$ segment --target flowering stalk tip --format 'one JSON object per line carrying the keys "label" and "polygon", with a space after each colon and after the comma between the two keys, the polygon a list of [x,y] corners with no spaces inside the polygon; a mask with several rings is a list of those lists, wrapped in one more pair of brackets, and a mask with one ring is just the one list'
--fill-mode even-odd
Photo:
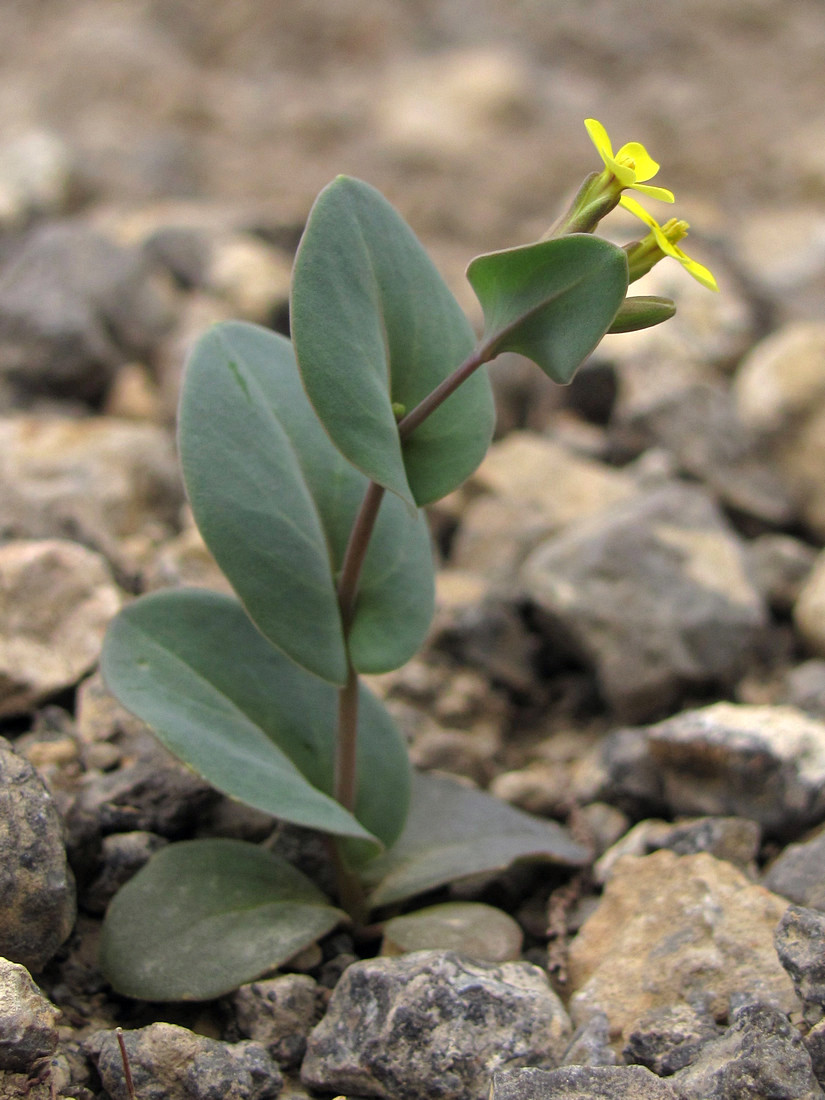
{"label": "flowering stalk tip", "polygon": [[687,236],[689,227],[686,221],[673,218],[661,225],[637,202],[631,196],[621,196],[620,203],[649,227],[649,233],[641,240],[627,248],[630,277],[631,283],[645,274],[660,260],[666,256],[676,259],[700,284],[713,291],[719,291],[717,281],[708,269],[684,253],[677,243]]}
{"label": "flowering stalk tip", "polygon": [[640,142],[627,142],[614,154],[612,144],[605,128],[598,120],[585,119],[585,127],[604,164],[602,172],[594,172],[585,180],[574,199],[569,210],[548,233],[546,237],[578,232],[592,232],[600,220],[617,205],[624,190],[630,189],[667,202],[674,202],[674,196],[669,190],[646,183],[659,171],[659,165]]}

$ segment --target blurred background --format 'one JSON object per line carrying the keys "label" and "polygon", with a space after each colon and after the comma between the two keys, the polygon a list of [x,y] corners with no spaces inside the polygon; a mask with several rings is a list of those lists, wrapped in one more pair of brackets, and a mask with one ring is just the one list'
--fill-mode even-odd
{"label": "blurred background", "polygon": [[72,202],[122,205],[194,200],[241,206],[269,225],[301,223],[316,192],[339,171],[364,178],[389,195],[428,245],[441,251],[448,268],[479,250],[517,243],[541,234],[564,194],[598,163],[581,122],[588,114],[603,120],[616,143],[642,140],[662,165],[659,181],[677,192],[678,212],[708,235],[737,240],[743,260],[756,268],[805,265],[807,278],[825,256],[825,10],[818,0],[502,0],[3,0],[0,12],[0,200],[13,205],[15,181],[31,159],[63,156],[71,162]]}

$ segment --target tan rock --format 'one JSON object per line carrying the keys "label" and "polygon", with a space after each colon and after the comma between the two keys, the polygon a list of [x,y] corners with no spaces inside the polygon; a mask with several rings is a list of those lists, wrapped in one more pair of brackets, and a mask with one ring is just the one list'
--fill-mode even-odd
{"label": "tan rock", "polygon": [[818,656],[825,656],[825,551],[818,556],[793,608],[793,617],[796,628],[809,649]]}
{"label": "tan rock", "polygon": [[571,944],[569,969],[572,997],[569,1010],[578,1025],[600,1010],[609,1018],[611,1041],[621,1048],[637,1020],[651,1011],[681,1003],[704,1003],[717,1018],[726,1017],[733,996],[744,993],[787,1012],[800,1008],[790,979],[780,964],[773,945],[773,931],[788,905],[787,901],[754,884],[730,864],[703,853],[682,857],[664,849],[644,857],[626,857],[618,862],[598,908]]}
{"label": "tan rock", "polygon": [[20,541],[0,545],[0,716],[25,712],[55,693],[74,685],[89,671],[98,658],[106,627],[120,606],[121,596],[103,557],[75,543],[61,540]]}
{"label": "tan rock", "polygon": [[637,485],[629,475],[573,453],[553,440],[531,432],[515,431],[491,447],[485,459],[469,481],[468,493],[472,498],[463,511],[459,530],[452,548],[451,563],[455,567],[502,575],[509,573],[539,542],[574,522],[592,515],[633,494]]}
{"label": "tan rock", "polygon": [[822,493],[822,484],[825,477],[825,322],[800,322],[786,326],[760,342],[741,363],[734,385],[734,394],[740,416],[747,427],[761,437],[763,446],[798,497],[804,518],[817,534],[825,536],[825,499]]}

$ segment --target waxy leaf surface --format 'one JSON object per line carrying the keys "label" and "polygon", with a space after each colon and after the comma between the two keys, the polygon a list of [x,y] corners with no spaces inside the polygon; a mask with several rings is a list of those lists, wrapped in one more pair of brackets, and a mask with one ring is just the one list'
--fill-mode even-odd
{"label": "waxy leaf surface", "polygon": [[114,988],[124,995],[150,1001],[207,1000],[224,994],[276,967],[330,931],[345,915],[333,907],[313,883],[286,861],[254,845],[229,838],[180,842],[160,850],[114,897],[102,928],[101,967]]}
{"label": "waxy leaf surface", "polygon": [[[180,408],[179,441],[185,482],[197,523],[209,548],[260,630],[298,664],[332,683],[343,684],[346,678],[346,649],[335,584],[352,526],[369,480],[345,459],[330,441],[305,395],[290,343],[283,337],[253,324],[230,322],[214,326],[199,342],[187,366]],[[393,496],[384,498],[364,566],[349,642],[353,663],[359,672],[378,673],[398,667],[419,650],[433,613],[434,587],[432,554],[426,518]]]}
{"label": "waxy leaf surface", "polygon": [[136,600],[117,615],[108,630],[100,662],[105,682],[125,707],[148,724],[167,748],[223,793],[281,819],[341,836],[370,841],[375,851],[394,842],[404,825],[409,797],[410,771],[405,744],[386,709],[366,687],[361,687],[358,740],[358,795],[354,817],[332,798],[337,695],[334,687],[297,667],[264,639],[233,597],[195,588],[160,591]]}
{"label": "waxy leaf surface", "polygon": [[586,234],[575,234],[477,257],[468,267],[467,276],[483,308],[485,323],[484,341],[495,355],[508,350],[531,358],[555,383],[569,383],[582,361],[593,351],[610,326],[623,301],[628,281],[625,251],[602,239]]}
{"label": "waxy leaf surface", "polygon": [[462,483],[483,458],[492,436],[494,417],[492,394],[485,368],[481,368],[401,445],[393,404],[408,413],[466,358],[476,343],[470,324],[413,233],[396,211],[375,189],[360,181],[341,176],[321,192],[311,212],[295,262],[291,307],[292,336],[306,392],[336,447],[366,475],[410,503],[425,504],[442,497]]}
{"label": "waxy leaf surface", "polygon": [[590,858],[591,853],[575,841],[563,827],[554,822],[529,815],[480,790],[469,789],[449,779],[416,772],[414,776],[409,814],[403,833],[394,846],[362,867],[362,877],[371,890],[368,900],[373,908],[392,904],[469,875],[505,870],[513,861],[529,859],[579,867]]}

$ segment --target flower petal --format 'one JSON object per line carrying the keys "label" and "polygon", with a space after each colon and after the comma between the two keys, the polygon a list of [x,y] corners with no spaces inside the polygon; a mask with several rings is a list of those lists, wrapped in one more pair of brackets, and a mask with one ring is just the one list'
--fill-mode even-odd
{"label": "flower petal", "polygon": [[680,249],[676,249],[681,254],[676,257],[688,273],[702,285],[713,291],[719,292],[719,288],[715,278],[708,269],[696,261],[686,256]]}
{"label": "flower petal", "polygon": [[613,152],[611,143],[605,127],[596,119],[585,119],[584,123],[591,140],[605,163],[608,164],[608,158],[613,161]]}
{"label": "flower petal", "polygon": [[616,154],[616,159],[620,161],[627,159],[632,160],[635,170],[636,180],[645,181],[653,177],[658,171],[660,166],[648,153],[644,146],[638,142],[629,142],[622,146]]}
{"label": "flower petal", "polygon": [[667,189],[657,186],[640,183],[632,184],[633,189],[650,197],[666,202],[671,203],[675,201],[673,193]]}
{"label": "flower petal", "polygon": [[636,216],[651,228],[658,228],[658,224],[654,218],[634,199],[631,196],[623,194],[619,200],[620,205]]}

